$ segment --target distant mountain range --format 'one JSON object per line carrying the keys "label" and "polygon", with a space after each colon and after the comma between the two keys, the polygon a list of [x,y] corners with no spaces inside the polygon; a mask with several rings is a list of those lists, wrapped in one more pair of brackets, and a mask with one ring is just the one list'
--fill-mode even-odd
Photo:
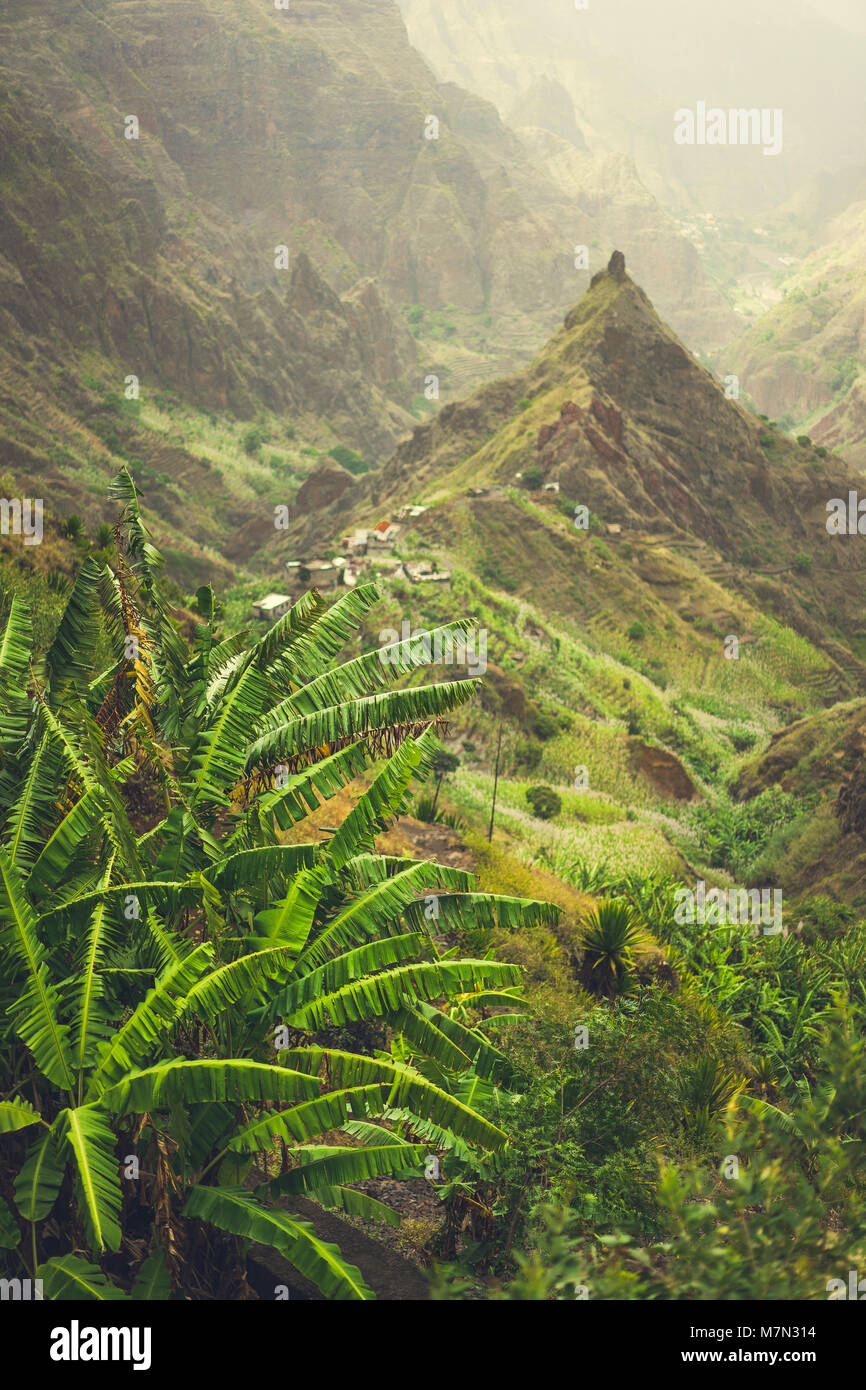
{"label": "distant mountain range", "polygon": [[866,469],[866,200],[855,204],[822,227],[820,243],[782,281],[783,298],[719,356],[720,370],[735,372],[758,410],[812,437],[820,446],[839,451],[853,464]]}
{"label": "distant mountain range", "polygon": [[[539,0],[531,7],[518,0],[400,0],[411,39],[441,78],[459,82],[491,100],[506,120],[523,125],[531,107],[532,123],[559,130],[563,117],[563,96],[540,97],[538,79],[553,79],[569,98],[580,137],[593,153],[618,152],[632,156],[645,183],[664,206],[753,216],[783,201],[811,174],[861,162],[866,96],[861,78],[866,62],[866,29],[846,18],[841,0],[835,17],[832,5],[795,0],[783,7],[772,0],[734,0],[723,6],[691,0],[661,0],[640,6],[625,0],[591,1],[581,8],[555,0]],[[781,108],[784,112],[784,153],[777,159],[764,158],[760,150],[679,146],[673,140],[674,112],[700,101],[723,108]]]}

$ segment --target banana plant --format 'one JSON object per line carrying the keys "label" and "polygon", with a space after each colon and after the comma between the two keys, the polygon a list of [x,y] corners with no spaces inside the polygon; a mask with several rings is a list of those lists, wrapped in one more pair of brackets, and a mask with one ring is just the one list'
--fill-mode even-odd
{"label": "banana plant", "polygon": [[[508,1066],[483,1029],[458,1018],[476,1007],[514,1007],[521,971],[507,962],[461,958],[450,943],[454,931],[554,921],[550,905],[474,892],[472,876],[436,863],[377,854],[376,837],[409,802],[412,782],[428,775],[444,715],[475,693],[474,680],[388,687],[392,674],[410,676],[430,661],[424,634],[392,651],[335,660],[377,597],[372,586],[350,592],[330,607],[312,591],[263,636],[220,635],[212,602],[191,651],[179,638],[158,585],[159,556],[148,539],[132,480],[124,470],[113,487],[121,503],[114,568],[83,564],[48,652],[34,653],[27,608],[14,599],[0,641],[0,1001],[5,1007],[0,1043],[0,1159],[16,1208],[0,1208],[6,1251],[55,1298],[165,1297],[182,1290],[196,1231],[208,1225],[237,1240],[269,1243],[331,1299],[372,1297],[362,1275],[285,1205],[302,1193],[345,1211],[393,1222],[398,1215],[352,1185],[369,1178],[415,1174],[431,1136],[487,1154],[504,1145],[505,1133],[461,1099],[453,1081],[468,1071],[495,1083]],[[321,804],[355,786],[355,804],[325,838],[309,821]],[[366,1052],[331,1044],[365,1029]],[[150,1216],[146,1240],[132,1239],[143,1206]],[[129,789],[148,792],[144,817]],[[107,647],[114,659],[95,672],[96,656]],[[337,1131],[346,1143],[316,1142]]]}

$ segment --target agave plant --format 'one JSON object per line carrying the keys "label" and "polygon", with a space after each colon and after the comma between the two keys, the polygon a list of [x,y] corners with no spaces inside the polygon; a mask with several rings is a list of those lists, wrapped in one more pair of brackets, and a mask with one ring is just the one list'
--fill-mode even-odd
{"label": "agave plant", "polygon": [[680,1079],[680,1093],[684,1111],[685,1127],[694,1140],[703,1144],[710,1142],[717,1132],[720,1120],[726,1108],[738,1100],[745,1088],[745,1079],[726,1068],[714,1057],[705,1054],[685,1069]]}
{"label": "agave plant", "polygon": [[591,991],[611,998],[629,990],[633,976],[633,952],[641,937],[640,924],[631,906],[622,900],[605,899],[583,918],[581,942],[584,955],[583,981]]}
{"label": "agave plant", "polygon": [[[457,1016],[473,1004],[512,1007],[519,993],[520,971],[505,962],[459,958],[446,940],[452,930],[553,920],[549,905],[473,892],[472,876],[437,864],[376,854],[376,835],[408,804],[410,785],[429,771],[443,717],[475,692],[474,680],[387,689],[387,673],[406,674],[430,660],[426,634],[381,658],[377,650],[336,665],[337,654],[377,597],[372,585],[351,591],[330,607],[312,591],[263,636],[220,635],[211,591],[200,591],[201,623],[192,653],[177,633],[158,585],[159,556],[148,539],[132,480],[124,470],[113,489],[121,504],[113,569],[85,560],[50,648],[34,654],[27,608],[13,599],[0,640],[0,997],[5,1020],[0,1057],[0,1169],[15,1206],[0,1205],[0,1245],[8,1267],[42,1280],[48,1298],[166,1297],[185,1288],[194,1243],[207,1222],[239,1253],[246,1238],[271,1245],[331,1298],[370,1298],[363,1276],[284,1205],[301,1192],[349,1212],[395,1222],[396,1214],[351,1185],[366,1178],[417,1173],[431,1141],[495,1151],[506,1136],[461,1099],[455,1079],[467,1071],[494,1081],[506,1063],[484,1032]],[[328,839],[313,840],[302,822],[364,773],[369,783]],[[332,1042],[361,1026],[371,1039],[363,1054]],[[93,661],[107,643],[115,659],[98,672]],[[436,1067],[437,1084],[417,1063]]]}

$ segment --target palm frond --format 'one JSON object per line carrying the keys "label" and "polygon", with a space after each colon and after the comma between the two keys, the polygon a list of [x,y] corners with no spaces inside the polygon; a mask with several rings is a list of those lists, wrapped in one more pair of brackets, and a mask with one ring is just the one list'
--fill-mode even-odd
{"label": "palm frond", "polygon": [[[91,1064],[98,1042],[106,1040],[113,1028],[113,1021],[107,1018],[101,1006],[104,998],[104,982],[99,972],[110,936],[105,904],[101,902],[94,911],[89,922],[78,964],[78,971],[72,982],[74,1013],[71,1045],[74,1065],[78,1074],[79,1102],[81,1104],[84,1070]],[[103,879],[105,887],[110,880],[114,860],[107,866]]]}
{"label": "palm frond", "polygon": [[105,1114],[95,1106],[80,1106],[61,1111],[55,1122],[61,1153],[65,1153],[71,1166],[79,1213],[83,1221],[91,1247],[99,1251],[120,1249],[121,1231],[119,1221],[122,1197],[115,1147],[117,1140]]}
{"label": "palm frond", "polygon": [[255,807],[262,816],[272,815],[280,829],[286,830],[318,808],[320,802],[328,799],[363,772],[369,757],[368,751],[362,740],[318,760],[302,771],[288,778],[282,786],[259,794]]}
{"label": "palm frond", "polygon": [[309,1002],[334,991],[348,983],[390,966],[420,957],[430,959],[435,953],[435,948],[427,936],[419,933],[405,933],[397,936],[383,937],[331,958],[324,964],[294,978],[280,996],[275,1007],[281,1018],[292,1014]]}
{"label": "palm frond", "polygon": [[324,705],[337,705],[347,700],[355,700],[389,684],[397,677],[431,664],[431,641],[449,641],[472,630],[474,624],[469,620],[461,620],[442,627],[415,634],[408,640],[395,642],[384,647],[364,654],[325,672],[284,699],[272,712],[279,722],[288,717],[312,714]]}
{"label": "palm frond", "polygon": [[317,1188],[314,1194],[316,1200],[323,1206],[330,1208],[335,1207],[368,1221],[377,1221],[396,1227],[402,1225],[402,1217],[399,1212],[365,1193],[349,1187]]}
{"label": "palm frond", "polygon": [[59,1194],[64,1175],[65,1166],[62,1160],[57,1133],[53,1127],[46,1133],[40,1134],[28,1150],[25,1160],[15,1179],[14,1186],[15,1203],[22,1217],[32,1223],[44,1220],[51,1212]]}
{"label": "palm frond", "polygon": [[46,1077],[56,1085],[68,1090],[73,1085],[68,1026],[60,1021],[58,992],[50,979],[46,955],[38,936],[35,915],[26,895],[20,875],[9,859],[4,849],[0,846],[0,941],[8,950],[19,975],[23,977],[23,989],[11,1009],[15,1030],[31,1050],[36,1064]]}
{"label": "palm frond", "polygon": [[12,789],[12,767],[15,755],[27,735],[29,704],[27,696],[27,681],[33,642],[32,626],[29,607],[18,595],[14,594],[0,640],[0,763],[4,788]]}
{"label": "palm frond", "polygon": [[318,710],[309,715],[286,719],[284,723],[267,731],[247,747],[246,768],[249,773],[260,766],[271,766],[314,749],[365,736],[378,731],[410,730],[426,722],[439,718],[475,695],[479,682],[466,680],[414,687],[408,690],[383,692]]}
{"label": "palm frond", "polygon": [[284,1211],[263,1207],[244,1189],[198,1185],[192,1188],[184,1207],[184,1216],[198,1218],[233,1234],[273,1247],[304,1276],[317,1285],[328,1299],[338,1301],[371,1299],[375,1296],[365,1283],[359,1270],[344,1260],[337,1247],[321,1240],[310,1224],[296,1220]]}
{"label": "palm frond", "polygon": [[80,845],[87,839],[97,825],[103,823],[106,815],[106,801],[101,787],[89,787],[43,843],[40,851],[32,866],[27,882],[28,891],[40,897],[55,887],[68,872]]}
{"label": "palm frond", "polygon": [[215,888],[230,891],[260,883],[275,877],[288,878],[298,873],[300,869],[312,867],[317,855],[317,847],[312,843],[257,847],[225,856],[210,877]]}
{"label": "palm frond", "polygon": [[40,1265],[36,1272],[36,1278],[42,1281],[44,1297],[51,1301],[128,1301],[128,1296],[110,1281],[100,1268],[77,1256],[69,1254],[52,1258]]}
{"label": "palm frond", "polygon": [[96,1099],[107,1089],[118,1083],[129,1071],[142,1065],[152,1054],[154,1047],[180,1015],[190,990],[201,980],[213,958],[213,948],[207,943],[202,943],[182,959],[174,961],[160,976],[126,1021],[109,1040],[101,1044],[97,1063],[88,1081],[87,1099]]}
{"label": "palm frond", "polygon": [[416,1072],[392,1062],[319,1047],[290,1050],[283,1054],[286,1065],[317,1075],[322,1068],[326,1068],[330,1084],[338,1087],[365,1086],[377,1083],[389,1083],[387,1107],[407,1109],[449,1128],[469,1141],[477,1142],[488,1148],[498,1149],[508,1141],[505,1133],[444,1091],[428,1082]]}
{"label": "palm frond", "polygon": [[189,990],[182,1009],[182,1016],[199,1015],[211,1020],[224,1009],[245,999],[249,1008],[278,982],[291,973],[296,955],[295,946],[281,944],[250,953],[219,967],[200,980]]}
{"label": "palm frond", "polygon": [[200,1060],[169,1060],[147,1069],[127,1074],[100,1094],[100,1105],[118,1114],[139,1113],[170,1107],[180,1101],[190,1104],[206,1102],[287,1101],[313,1097],[319,1089],[317,1081],[307,1073],[247,1060],[204,1059]]}
{"label": "palm frond", "polygon": [[49,700],[53,709],[61,708],[71,685],[78,685],[83,694],[89,684],[100,624],[99,596],[101,568],[91,557],[87,557],[80,568],[59,625],[45,657],[50,686]]}
{"label": "palm frond", "polygon": [[463,959],[456,961],[402,965],[349,983],[331,993],[310,1001],[291,1014],[285,1021],[293,1026],[310,1030],[396,1014],[412,999],[463,996],[488,985],[520,983],[520,968],[504,962]]}
{"label": "palm frond", "polygon": [[[435,922],[437,932],[466,931],[472,929],[495,929],[512,930],[536,926],[553,926],[558,922],[559,909],[552,903],[503,895],[479,893],[438,893]],[[425,919],[423,913],[424,903],[417,903],[406,913],[412,923],[420,927]]]}
{"label": "palm frond", "polygon": [[314,1192],[319,1185],[336,1186],[378,1177],[395,1176],[417,1168],[425,1154],[425,1147],[402,1143],[384,1143],[378,1147],[322,1146],[297,1147],[292,1154],[301,1160],[297,1166],[271,1180],[268,1185],[271,1196],[300,1195]]}
{"label": "palm frond", "polygon": [[7,1100],[0,1100],[0,1133],[11,1133],[38,1124],[45,1123],[37,1110],[26,1100],[19,1098],[14,1098]]}
{"label": "palm frond", "polygon": [[232,1151],[251,1153],[266,1151],[279,1139],[303,1143],[342,1125],[349,1119],[367,1113],[379,1113],[382,1107],[383,1089],[381,1084],[329,1092],[283,1111],[272,1111],[246,1125],[233,1135],[226,1147]]}
{"label": "palm frond", "polygon": [[338,869],[362,853],[372,854],[376,837],[385,827],[389,818],[404,809],[410,784],[413,778],[422,778],[429,773],[436,744],[435,736],[428,730],[417,738],[407,737],[356,803],[328,844],[328,858]]}
{"label": "palm frond", "polygon": [[[259,644],[258,664],[265,669],[277,685],[301,685],[312,680],[331,666],[333,659],[353,634],[364,617],[379,599],[379,592],[372,583],[345,592],[331,606],[313,590],[265,634]],[[300,610],[305,601],[308,606],[301,621],[296,618],[292,625],[288,621],[295,610]]]}
{"label": "palm frond", "polygon": [[155,1248],[145,1260],[136,1276],[131,1289],[131,1298],[136,1301],[168,1301],[171,1293],[171,1281],[164,1254],[160,1248]]}

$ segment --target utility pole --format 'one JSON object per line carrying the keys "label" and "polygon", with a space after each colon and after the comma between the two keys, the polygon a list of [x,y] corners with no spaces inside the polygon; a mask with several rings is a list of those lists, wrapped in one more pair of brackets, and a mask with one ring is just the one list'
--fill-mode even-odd
{"label": "utility pole", "polygon": [[492,804],[488,835],[488,842],[492,841],[499,771],[502,728],[503,719],[500,717],[498,733],[494,783]]}

